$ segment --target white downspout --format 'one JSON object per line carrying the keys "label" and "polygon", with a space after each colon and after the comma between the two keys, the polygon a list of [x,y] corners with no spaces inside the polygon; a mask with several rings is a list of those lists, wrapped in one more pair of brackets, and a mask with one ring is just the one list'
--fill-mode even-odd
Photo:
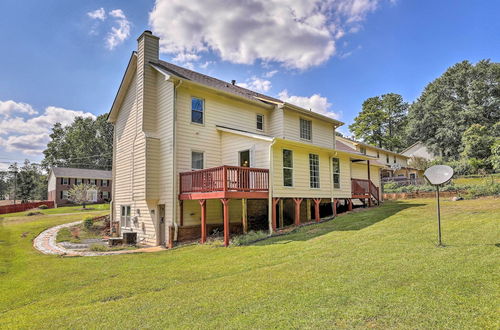
{"label": "white downspout", "polygon": [[273,138],[272,142],[269,147],[269,159],[270,163],[269,167],[268,186],[268,219],[269,231],[271,235],[273,233],[272,222],[273,200],[273,182],[274,166],[273,147],[276,142],[276,138]]}
{"label": "white downspout", "polygon": [[172,197],[173,201],[172,202],[172,217],[174,229],[174,241],[176,241],[178,237],[178,227],[176,213],[177,215],[178,199],[178,188],[176,156],[176,137],[177,115],[177,106],[176,108],[177,100],[177,91],[178,87],[182,84],[182,80],[178,80],[177,84],[174,82],[173,115],[173,131],[172,144],[173,142],[172,149],[172,159],[173,163],[172,168],[173,191],[174,193]]}

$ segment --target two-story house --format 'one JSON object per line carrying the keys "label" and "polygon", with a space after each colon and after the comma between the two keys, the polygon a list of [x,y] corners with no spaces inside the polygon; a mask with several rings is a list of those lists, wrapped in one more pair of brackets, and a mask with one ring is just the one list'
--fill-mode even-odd
{"label": "two-story house", "polygon": [[112,172],[110,171],[88,169],[55,167],[50,170],[48,178],[48,200],[54,201],[56,207],[72,204],[68,197],[68,192],[74,185],[83,184],[90,184],[96,186],[96,189],[88,192],[88,200],[93,203],[100,203],[109,202],[112,198],[111,192],[112,190]]}
{"label": "two-story house", "polygon": [[132,54],[108,118],[114,125],[113,182],[112,218],[121,233],[134,233],[139,242],[150,245],[173,245],[175,241],[199,239],[204,242],[208,234],[217,229],[223,230],[225,245],[229,243],[229,233],[261,228],[273,231],[283,227],[335,215],[337,211],[352,208],[354,198],[369,204],[380,202],[380,169],[385,166],[373,156],[359,152],[337,138],[335,132],[342,122],[236,85],[159,60],[159,39],[146,30],[138,39],[138,50]]}
{"label": "two-story house", "polygon": [[348,138],[344,137],[338,137],[338,139],[359,152],[366,155],[372,156],[377,158],[378,162],[382,163],[387,166],[381,170],[382,181],[390,181],[395,179],[406,180],[414,180],[423,179],[423,171],[417,169],[408,164],[411,157],[401,153],[398,153]]}

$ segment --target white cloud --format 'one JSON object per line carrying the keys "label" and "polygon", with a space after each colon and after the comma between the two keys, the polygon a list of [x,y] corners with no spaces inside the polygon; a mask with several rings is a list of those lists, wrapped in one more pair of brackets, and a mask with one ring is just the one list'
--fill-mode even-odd
{"label": "white cloud", "polygon": [[272,78],[277,72],[278,74],[278,70],[271,70],[273,71],[269,71],[264,74],[264,77],[267,78]]}
{"label": "white cloud", "polygon": [[10,136],[6,139],[0,138],[0,146],[5,147],[6,151],[11,152],[20,151],[25,154],[32,155],[36,155],[41,153],[45,150],[47,143],[51,140],[47,134],[28,134],[26,135],[14,136]]}
{"label": "white cloud", "polygon": [[318,94],[314,94],[309,97],[290,95],[286,89],[279,93],[279,98],[283,101],[296,105],[305,109],[308,109],[320,114],[327,116],[334,119],[339,119],[340,115],[330,110],[331,106],[331,103],[329,103],[327,98],[322,96]]}
{"label": "white cloud", "polygon": [[188,1],[182,0],[156,0],[155,5],[149,16],[149,22],[152,29],[160,38],[161,52],[173,54],[197,54],[210,51],[217,53],[221,59],[236,63],[251,64],[258,60],[265,62],[277,62],[288,68],[306,69],[324,63],[335,53],[335,41],[352,25],[363,21],[368,13],[375,10],[380,0],[262,0],[240,1],[237,6],[227,0]]}
{"label": "white cloud", "polygon": [[103,21],[106,19],[106,13],[104,9],[102,7],[98,9],[87,13],[88,16],[93,19],[97,19]]}
{"label": "white cloud", "polygon": [[210,65],[215,63],[212,61],[206,61],[198,66],[201,67],[199,68],[205,69]]}
{"label": "white cloud", "polygon": [[[21,151],[26,154],[34,154],[39,153],[44,150],[49,139],[49,135],[54,124],[59,122],[64,126],[71,124],[76,117],[86,117],[97,118],[92,113],[80,111],[64,109],[59,107],[50,106],[45,109],[43,114],[26,118],[18,116],[10,117],[0,112],[0,134],[7,137],[0,136],[0,146],[2,146],[8,151]],[[31,115],[39,114],[29,104],[21,103],[27,108],[32,110]],[[0,104],[6,103],[1,101]]]}
{"label": "white cloud", "polygon": [[271,81],[259,78],[255,76],[253,76],[245,82],[243,83],[237,83],[238,86],[252,90],[260,92],[264,92],[268,91],[271,87],[272,86]]}
{"label": "white cloud", "polygon": [[200,59],[201,57],[200,55],[189,53],[179,53],[172,59],[173,61],[178,62],[184,63],[187,62],[196,61]]}
{"label": "white cloud", "polygon": [[8,116],[14,113],[25,113],[29,115],[33,115],[37,113],[32,107],[31,105],[24,103],[20,102],[16,102],[12,100],[2,101],[0,99],[0,115],[7,116]]}
{"label": "white cloud", "polygon": [[115,19],[115,26],[112,26],[111,29],[106,38],[106,45],[108,49],[112,50],[119,45],[125,41],[130,35],[130,30],[131,24],[121,9],[116,9],[109,12],[109,15]]}

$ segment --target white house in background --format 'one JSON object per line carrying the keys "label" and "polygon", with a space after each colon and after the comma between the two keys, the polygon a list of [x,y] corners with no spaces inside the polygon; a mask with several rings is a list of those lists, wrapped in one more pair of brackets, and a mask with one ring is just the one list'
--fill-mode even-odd
{"label": "white house in background", "polygon": [[436,157],[426,146],[423,142],[419,141],[412,145],[400,153],[410,158],[413,157],[418,157],[423,158],[430,161],[435,159]]}

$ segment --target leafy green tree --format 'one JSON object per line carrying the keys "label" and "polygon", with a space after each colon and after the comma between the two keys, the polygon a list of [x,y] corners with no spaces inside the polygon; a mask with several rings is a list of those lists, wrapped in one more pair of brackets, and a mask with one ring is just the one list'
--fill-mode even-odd
{"label": "leafy green tree", "polygon": [[495,172],[500,172],[500,138],[497,138],[495,142],[492,146],[491,151],[490,162]]}
{"label": "leafy green tree", "polygon": [[400,151],[405,146],[405,132],[406,116],[408,105],[403,99],[401,95],[390,93],[379,96],[369,98],[363,102],[362,110],[349,128],[356,138],[371,144],[394,151]]}
{"label": "leafy green tree", "polygon": [[500,63],[494,63],[488,60],[483,60],[474,65],[467,61],[460,62],[451,67],[441,76],[427,85],[422,94],[409,108],[407,132],[409,143],[420,141],[424,142],[434,154],[440,155],[446,160],[458,160],[465,147],[462,142],[462,136],[466,130],[474,124],[482,125],[489,131],[495,123],[500,122]]}
{"label": "leafy green tree", "polygon": [[477,124],[473,124],[465,131],[462,137],[462,141],[463,149],[462,156],[466,158],[487,159],[491,154],[491,148],[494,142],[495,138],[491,136],[487,128],[484,126]]}
{"label": "leafy green tree", "polygon": [[45,151],[43,152],[45,157],[41,164],[47,169],[55,166],[64,167],[95,168],[96,169],[110,169],[112,162],[113,132],[113,126],[107,122],[107,115],[100,115],[96,119],[77,117],[71,125],[64,127],[59,123],[55,124],[50,135],[50,140]]}

